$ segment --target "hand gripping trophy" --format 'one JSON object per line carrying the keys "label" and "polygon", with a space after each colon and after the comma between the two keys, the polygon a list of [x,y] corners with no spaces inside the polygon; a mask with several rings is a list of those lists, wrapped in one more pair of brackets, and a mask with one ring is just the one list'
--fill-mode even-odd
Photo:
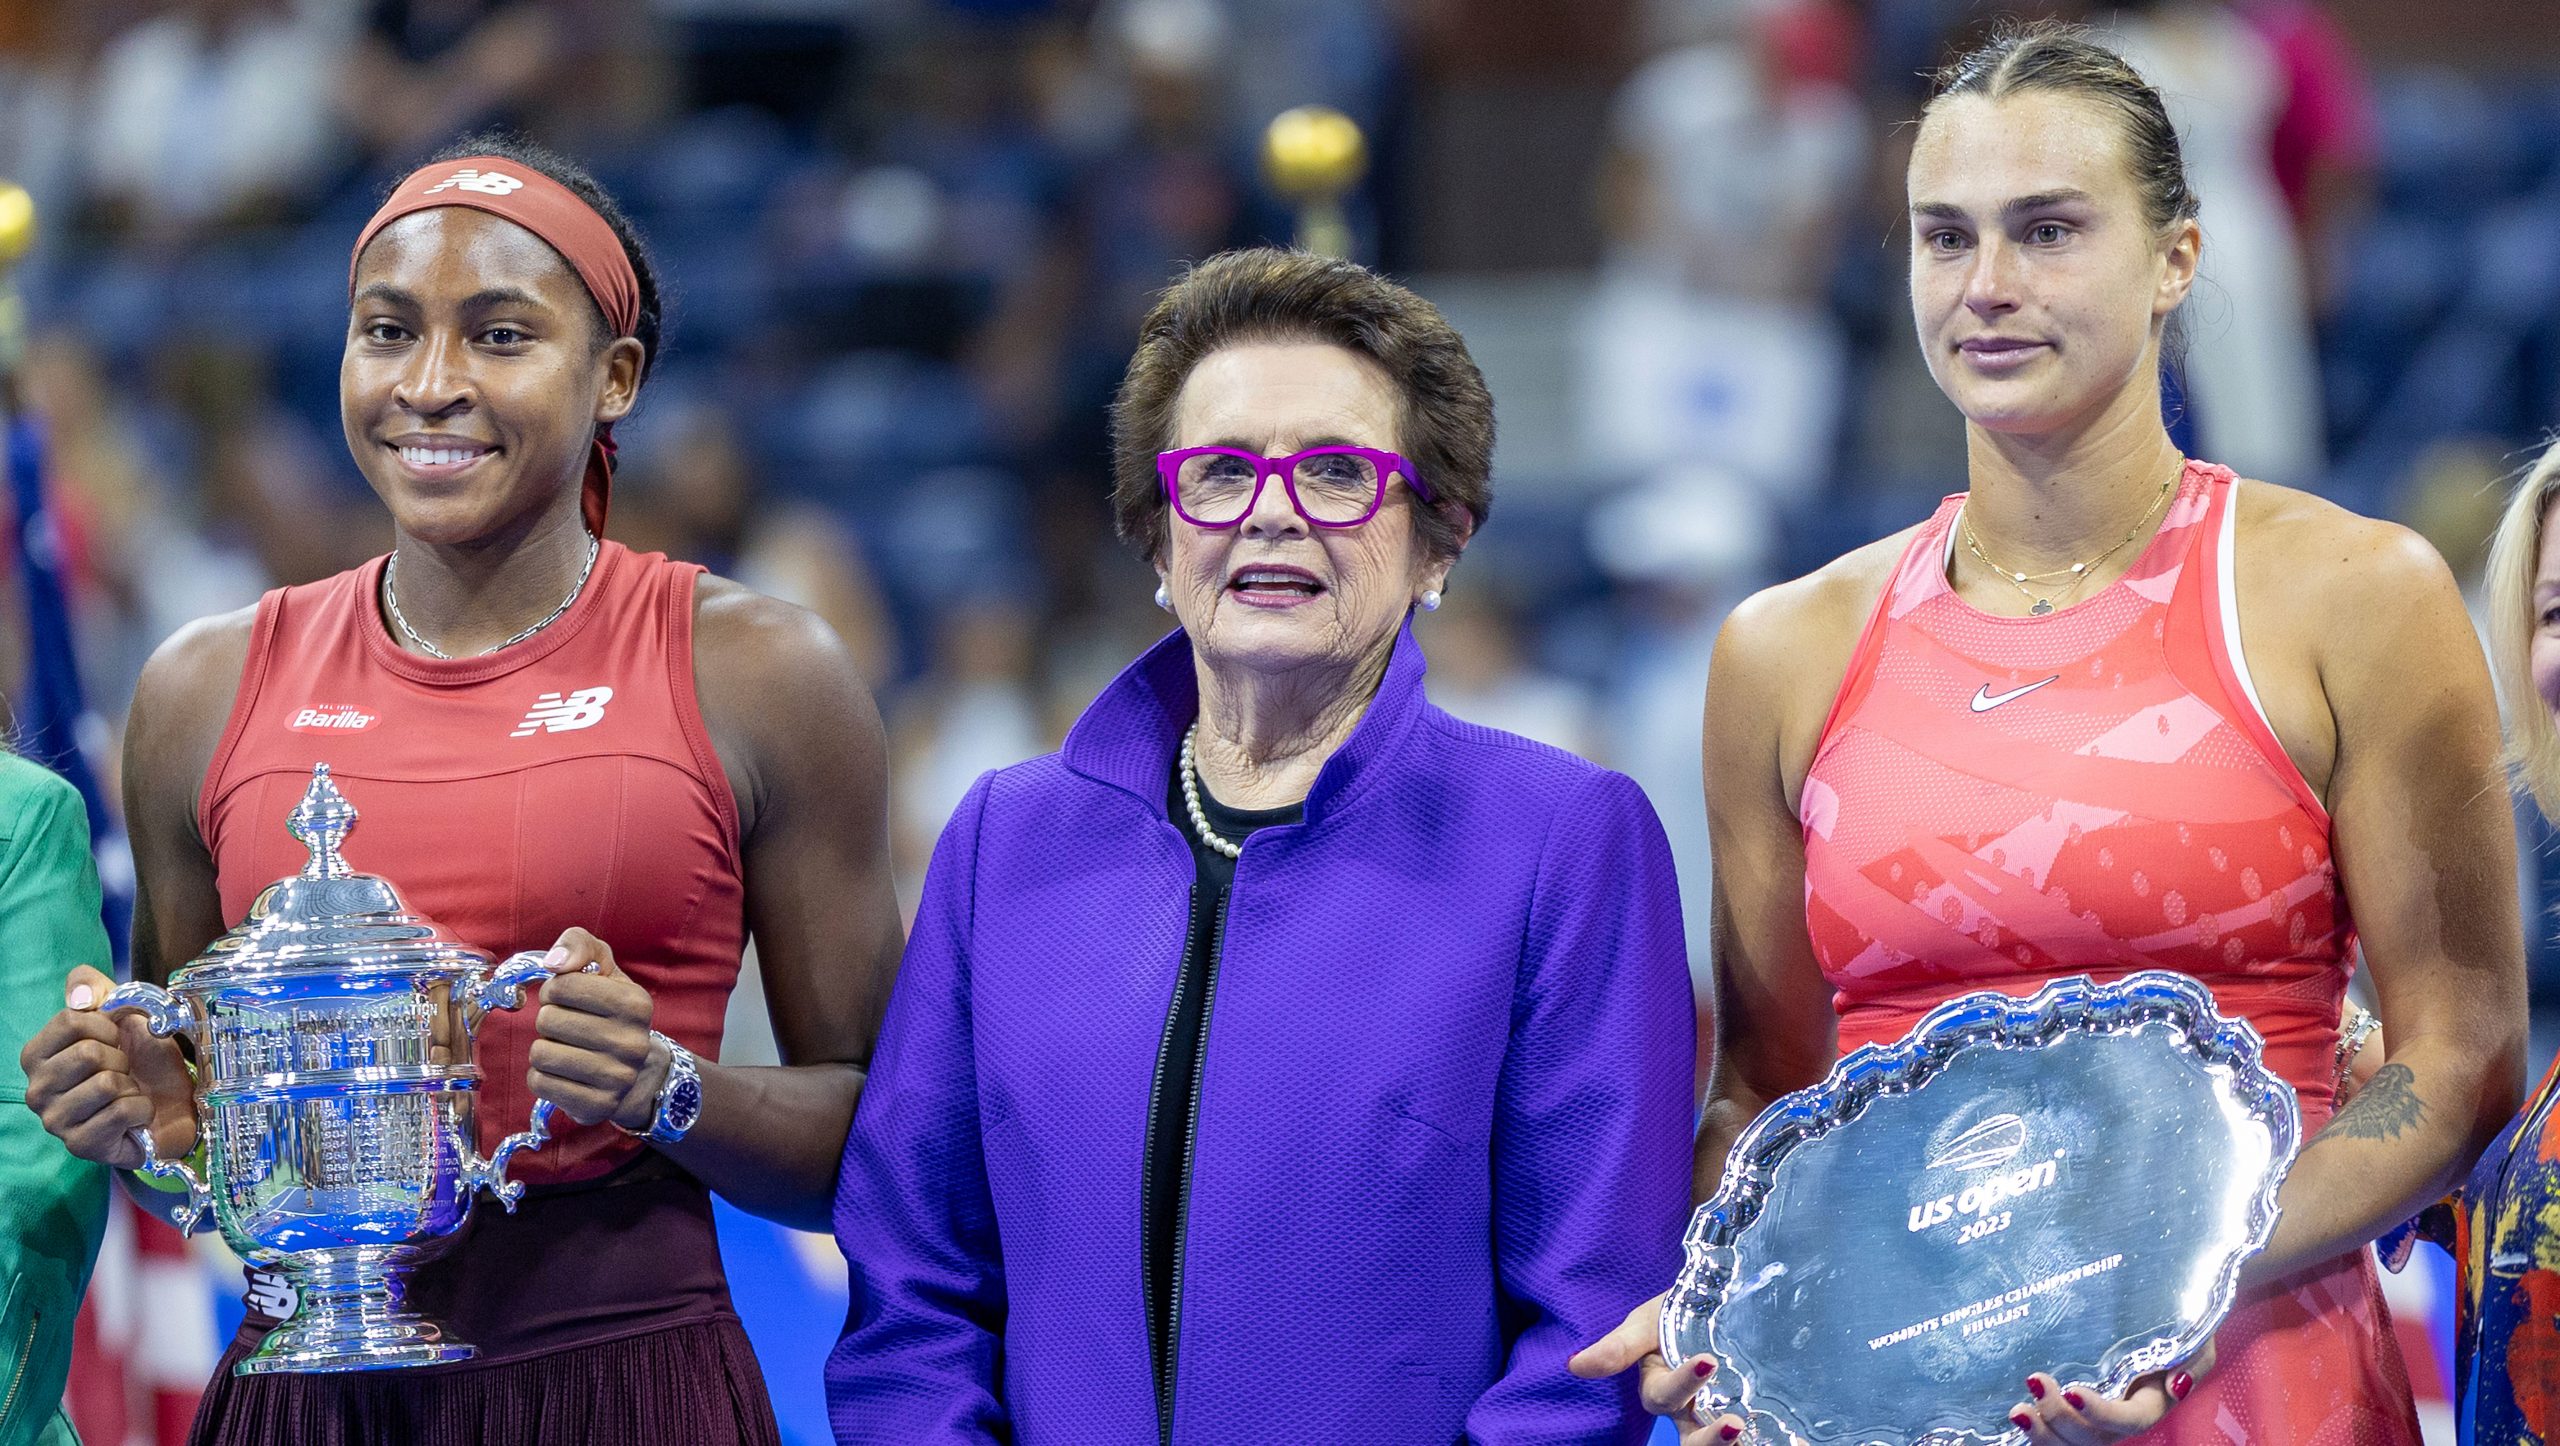
{"label": "hand gripping trophy", "polygon": [[546,978],[539,952],[517,953],[492,970],[489,956],[407,908],[388,880],[352,871],[341,848],[358,815],[321,763],[287,827],[311,852],[302,874],[270,884],[253,902],[246,919],[160,987],[142,981],[117,986],[101,1007],[140,1009],[155,1035],[186,1034],[195,1046],[204,1170],[157,1159],[147,1131],[136,1130],[148,1174],[183,1179],[189,1193],[180,1228],[191,1231],[209,1207],[226,1240],[244,1259],[287,1275],[299,1292],[299,1310],[236,1369],[241,1374],[362,1370],[457,1362],[477,1353],[402,1302],[406,1271],[444,1246],[484,1187],[511,1212],[524,1187],[504,1178],[510,1157],[546,1142],[551,1102],[536,1102],[528,1129],[507,1137],[486,1160],[475,1154],[473,1106],[480,1076],[470,1057],[473,1034],[487,1010],[516,1008],[526,985]]}

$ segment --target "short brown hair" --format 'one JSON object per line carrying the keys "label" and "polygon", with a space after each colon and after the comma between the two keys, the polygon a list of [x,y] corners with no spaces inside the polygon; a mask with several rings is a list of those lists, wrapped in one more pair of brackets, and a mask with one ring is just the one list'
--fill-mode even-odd
{"label": "short brown hair", "polygon": [[1412,462],[1436,504],[1414,508],[1416,535],[1434,558],[1455,558],[1465,542],[1448,509],[1463,508],[1480,527],[1490,513],[1494,424],[1492,398],[1461,337],[1429,301],[1358,264],[1302,250],[1255,248],[1224,252],[1196,265],[1161,293],[1145,320],[1111,412],[1115,483],[1113,502],[1118,532],[1151,561],[1162,556],[1169,512],[1155,460],[1171,443],[1175,406],[1186,379],[1205,357],[1226,346],[1256,342],[1312,341],[1338,346],[1376,364],[1399,387],[1398,450]]}

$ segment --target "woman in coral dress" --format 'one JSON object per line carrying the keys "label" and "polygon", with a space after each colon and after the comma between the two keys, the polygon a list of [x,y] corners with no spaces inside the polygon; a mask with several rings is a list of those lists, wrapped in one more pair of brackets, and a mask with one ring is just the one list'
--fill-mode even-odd
{"label": "woman in coral dress", "polygon": [[[1713,666],[1706,721],[1708,802],[1715,859],[1718,1058],[1696,1157],[1699,1194],[1711,1193],[1730,1143],[1771,1100],[1819,1080],[1847,1050],[1903,1036],[1936,1003],[1981,988],[2028,994],[2055,977],[2167,968],[2197,977],[2267,1040],[2267,1061],[2300,1096],[2307,1141],[2282,1192],[2280,1222],[2206,1359],[2141,1379],[2120,1399],[2040,1371],[2023,1380],[2010,1423],[2033,1442],[2247,1443],[2251,1446],[2416,1446],[2418,1425],[2365,1246],[2460,1178],[2517,1104],[2525,1010],[2512,846],[2488,674],[2453,580],[2440,559],[2404,530],[2177,453],[2162,421],[2159,372],[2204,242],[2172,129],[2152,88],[2083,31],[2044,25],[2010,33],[1950,66],[1917,131],[1909,174],[1914,321],[1933,375],[1967,420],[1970,485],[1921,524],[1745,602],[1727,623]],[[2389,1028],[2389,1057],[2346,1107],[2332,1110],[2341,1006],[2361,945]],[[1699,1380],[1650,1356],[1653,1311],[1645,1308],[1574,1364],[1592,1374],[1643,1361],[1648,1404],[1683,1415]],[[1691,1424],[1691,1441],[1737,1440],[1741,1421]]]}

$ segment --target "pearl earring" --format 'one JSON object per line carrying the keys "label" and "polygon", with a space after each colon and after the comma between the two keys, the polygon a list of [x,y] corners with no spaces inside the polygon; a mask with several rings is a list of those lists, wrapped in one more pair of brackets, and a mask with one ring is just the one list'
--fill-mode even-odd
{"label": "pearl earring", "polygon": [[1436,589],[1427,589],[1420,595],[1419,605],[1426,612],[1437,611],[1441,605],[1442,593]]}
{"label": "pearl earring", "polygon": [[1167,587],[1161,582],[1154,592],[1154,602],[1161,610],[1171,611],[1171,601]]}

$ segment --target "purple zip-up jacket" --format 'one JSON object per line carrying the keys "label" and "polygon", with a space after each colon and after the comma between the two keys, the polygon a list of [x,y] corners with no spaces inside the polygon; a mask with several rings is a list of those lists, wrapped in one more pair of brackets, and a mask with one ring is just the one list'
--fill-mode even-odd
{"label": "purple zip-up jacket", "polygon": [[[1658,820],[1633,782],[1552,748],[1455,719],[1425,700],[1421,651],[1405,631],[1370,708],[1312,786],[1303,823],[1256,830],[1239,858],[1209,1008],[1177,1299],[1172,1441],[1233,1446],[1639,1443],[1649,1430],[1631,1379],[1582,1382],[1565,1359],[1673,1280],[1688,1203],[1695,1026],[1673,868]],[[843,1162],[833,1218],[852,1284],[848,1323],[825,1368],[830,1414],[839,1443],[1142,1446],[1160,1439],[1141,1257],[1143,1168],[1152,1084],[1186,936],[1194,856],[1165,803],[1179,740],[1197,710],[1189,640],[1177,631],[1119,675],[1051,755],[981,777],[943,832]]]}

